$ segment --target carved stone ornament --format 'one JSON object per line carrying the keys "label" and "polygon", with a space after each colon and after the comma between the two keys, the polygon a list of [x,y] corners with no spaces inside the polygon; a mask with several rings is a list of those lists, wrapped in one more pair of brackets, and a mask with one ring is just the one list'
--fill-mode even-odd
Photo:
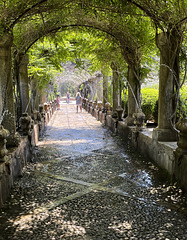
{"label": "carved stone ornament", "polygon": [[106,104],[105,102],[105,106],[107,115],[110,115],[111,113],[111,105],[108,101]]}
{"label": "carved stone ornament", "polygon": [[179,139],[177,143],[178,147],[183,150],[183,151],[187,153],[187,118],[185,118],[176,124],[176,128],[180,131],[179,135]]}
{"label": "carved stone ornament", "polygon": [[139,128],[142,128],[144,126],[145,114],[141,111],[134,113],[133,116],[134,120],[134,124]]}
{"label": "carved stone ornament", "polygon": [[98,106],[98,110],[101,111],[102,109],[102,101],[98,101],[97,106]]}
{"label": "carved stone ornament", "polygon": [[3,161],[4,163],[5,159],[6,158],[4,158],[7,154],[8,150],[7,152],[6,145],[6,139],[9,135],[9,131],[5,129],[4,129],[2,125],[0,125],[0,159],[1,163]]}
{"label": "carved stone ornament", "polygon": [[23,113],[20,119],[19,120],[20,127],[22,135],[29,135],[30,133],[31,128],[32,126],[31,127],[32,120],[30,116],[29,117],[28,113]]}

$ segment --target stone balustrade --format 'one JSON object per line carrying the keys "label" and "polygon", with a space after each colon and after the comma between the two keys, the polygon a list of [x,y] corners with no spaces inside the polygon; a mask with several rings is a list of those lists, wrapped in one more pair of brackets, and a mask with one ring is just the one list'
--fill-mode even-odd
{"label": "stone balustrade", "polygon": [[89,101],[90,100],[86,99],[86,111],[90,112],[89,111]]}
{"label": "stone balustrade", "polygon": [[39,104],[39,111],[35,110],[33,112],[33,121],[27,113],[23,113],[19,121],[19,132],[21,135],[19,145],[9,150],[6,145],[6,142],[9,135],[9,131],[5,129],[0,124],[0,208],[6,200],[10,193],[10,190],[13,184],[15,179],[20,175],[25,164],[31,160],[31,153],[32,149],[37,143],[39,138],[42,134],[46,125],[52,116],[56,109],[56,103],[55,101],[50,104],[49,103]]}
{"label": "stone balustrade", "polygon": [[31,118],[28,114],[29,113],[22,113],[22,115],[20,119],[19,120],[20,133],[23,135],[29,135],[31,130],[32,119]]}
{"label": "stone balustrade", "polygon": [[176,127],[179,131],[179,138],[178,142],[174,142],[170,144],[167,142],[163,142],[155,141],[155,138],[153,138],[153,130],[147,129],[144,127],[144,123],[145,117],[144,113],[140,111],[133,114],[132,118],[134,122],[134,125],[130,126],[126,123],[124,118],[122,118],[123,109],[119,106],[116,110],[117,114],[117,118],[112,118],[111,105],[108,101],[105,105],[105,108],[101,110],[101,106],[98,101],[97,108],[92,104],[94,112],[97,112],[96,119],[109,128],[113,132],[117,134],[125,140],[130,142],[138,151],[150,159],[152,159],[157,165],[166,170],[170,175],[175,177],[176,181],[187,191],[187,118],[184,119],[177,124]]}
{"label": "stone balustrade", "polygon": [[103,101],[98,101],[97,106],[98,110],[101,111],[102,109],[102,105],[103,107],[102,102]]}

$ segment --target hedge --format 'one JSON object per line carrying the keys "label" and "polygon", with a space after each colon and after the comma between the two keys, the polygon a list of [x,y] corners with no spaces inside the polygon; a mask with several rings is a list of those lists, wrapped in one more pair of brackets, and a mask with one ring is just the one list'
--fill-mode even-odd
{"label": "hedge", "polygon": [[157,104],[159,92],[157,89],[147,88],[143,88],[141,91],[142,98],[141,105],[142,110],[145,115],[145,120],[152,120],[157,121],[157,117],[158,111],[156,107],[158,103]]}
{"label": "hedge", "polygon": [[[157,122],[158,118],[158,102],[159,90],[158,90],[154,88],[143,88],[141,91],[141,108],[145,115],[145,120],[151,120]],[[182,87],[180,91],[180,100],[178,105],[177,114],[177,121],[181,116],[182,118],[187,117],[187,85],[186,85]],[[128,99],[124,97],[123,93],[122,96],[122,107],[125,108],[125,109],[127,113],[127,103]]]}

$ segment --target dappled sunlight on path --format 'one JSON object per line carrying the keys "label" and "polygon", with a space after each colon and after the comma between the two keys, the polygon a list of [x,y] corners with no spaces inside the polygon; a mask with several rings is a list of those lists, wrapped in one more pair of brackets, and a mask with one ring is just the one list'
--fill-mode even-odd
{"label": "dappled sunlight on path", "polygon": [[58,149],[58,150],[62,152],[67,151],[68,154],[84,154],[97,149],[104,148],[106,144],[103,140],[105,137],[106,129],[101,128],[101,123],[95,120],[95,118],[93,117],[84,110],[81,112],[76,113],[76,106],[68,104],[62,104],[60,110],[56,111],[53,117],[49,123],[47,129],[47,134],[44,142],[39,143],[39,145],[51,146],[51,147],[55,145]]}
{"label": "dappled sunlight on path", "polygon": [[186,199],[181,189],[171,185],[167,180],[165,173],[161,171],[148,159],[142,157],[117,136],[113,135],[106,129],[96,119],[86,112],[77,113],[75,104],[62,103],[60,110],[56,111],[47,127],[43,138],[35,149],[32,161],[24,169],[22,178],[16,182],[10,198],[0,213],[0,240],[12,239],[17,240],[66,240],[113,240],[117,239],[122,240],[151,240],[167,240],[187,240],[187,214]]}

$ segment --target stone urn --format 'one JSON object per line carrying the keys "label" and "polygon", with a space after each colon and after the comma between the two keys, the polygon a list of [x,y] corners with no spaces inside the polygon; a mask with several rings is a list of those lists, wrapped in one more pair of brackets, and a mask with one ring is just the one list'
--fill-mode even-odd
{"label": "stone urn", "polygon": [[92,105],[92,101],[89,101],[89,105],[91,108]]}
{"label": "stone urn", "polygon": [[94,110],[95,108],[96,110],[97,103],[95,100],[92,105]]}
{"label": "stone urn", "polygon": [[42,104],[41,103],[39,106],[39,111],[42,115],[44,108]]}
{"label": "stone urn", "polygon": [[51,100],[49,104],[50,104],[50,108],[52,111],[53,105],[53,104]]}
{"label": "stone urn", "polygon": [[44,111],[47,112],[48,108],[48,104],[46,103],[44,103]]}
{"label": "stone urn", "polygon": [[5,160],[5,158],[4,158],[7,154],[8,152],[6,148],[6,139],[9,135],[9,131],[5,129],[4,129],[2,125],[0,125],[0,162],[4,162]]}
{"label": "stone urn", "polygon": [[106,104],[105,102],[106,114],[109,115],[111,114],[111,105],[108,101]]}
{"label": "stone urn", "polygon": [[102,101],[98,101],[97,106],[98,106],[98,110],[101,111],[102,109]]}
{"label": "stone urn", "polygon": [[180,122],[179,121],[176,125],[176,128],[180,131],[179,135],[179,139],[177,143],[178,146],[181,150],[182,148],[183,153],[186,153],[187,155],[187,118],[182,119]]}
{"label": "stone urn", "polygon": [[31,117],[27,114],[29,113],[22,113],[22,115],[20,119],[19,118],[19,123],[22,135],[29,135],[30,133],[32,121]]}
{"label": "stone urn", "polygon": [[47,110],[50,111],[51,105],[48,101],[47,106]]}
{"label": "stone urn", "polygon": [[134,125],[135,124],[137,128],[141,129],[144,125],[145,115],[142,111],[140,111],[133,114],[134,121]]}
{"label": "stone urn", "polygon": [[123,108],[120,106],[118,106],[117,110],[116,108],[117,116],[118,121],[122,121]]}

